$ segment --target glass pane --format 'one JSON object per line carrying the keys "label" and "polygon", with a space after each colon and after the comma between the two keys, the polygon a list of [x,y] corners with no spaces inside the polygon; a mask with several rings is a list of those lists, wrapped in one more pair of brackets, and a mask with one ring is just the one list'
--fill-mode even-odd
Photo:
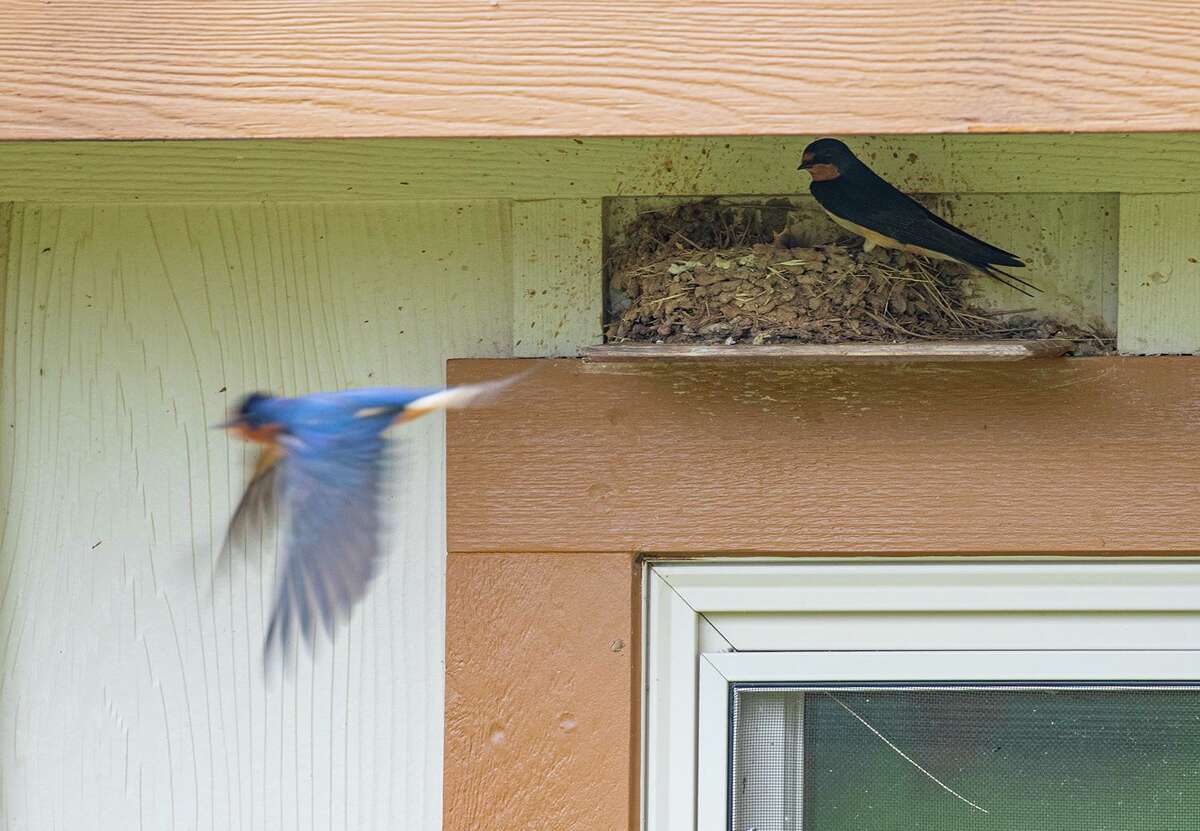
{"label": "glass pane", "polygon": [[990,687],[918,688],[826,688],[735,688],[731,783],[732,831],[1084,831],[1195,831],[1200,828],[1200,691],[1187,688],[1014,688]]}

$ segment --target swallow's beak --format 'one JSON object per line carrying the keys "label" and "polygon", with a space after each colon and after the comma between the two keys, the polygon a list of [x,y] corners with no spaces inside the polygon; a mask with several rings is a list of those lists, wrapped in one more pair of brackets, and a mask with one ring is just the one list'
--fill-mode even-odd
{"label": "swallow's beak", "polygon": [[214,429],[227,430],[239,424],[240,420],[236,418],[232,418],[225,421],[210,425],[210,429]]}
{"label": "swallow's beak", "polygon": [[801,164],[798,167],[799,170],[806,170],[813,166],[813,159],[811,155],[805,154],[802,158]]}

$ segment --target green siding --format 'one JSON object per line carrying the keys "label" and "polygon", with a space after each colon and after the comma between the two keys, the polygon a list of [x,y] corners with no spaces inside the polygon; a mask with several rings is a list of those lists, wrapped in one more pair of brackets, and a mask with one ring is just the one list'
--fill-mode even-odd
{"label": "green siding", "polygon": [[[663,197],[804,195],[808,179],[794,168],[807,137],[518,139],[0,143],[0,201],[59,203],[421,203],[449,199],[496,200],[512,233],[503,235],[492,256],[509,265],[513,292],[510,310],[519,354],[563,355],[598,338],[600,313],[598,228],[601,202],[626,197]],[[1200,192],[1200,134],[966,135],[856,137],[850,141],[880,172],[908,191],[941,195],[948,213],[980,234],[1031,259],[1030,276],[1048,288],[1036,308],[1081,323],[1117,324],[1125,352],[1195,352],[1200,282],[1187,270],[1200,236],[1191,199]],[[993,308],[1013,307],[1013,298],[981,283],[982,301]],[[1154,212],[1140,209],[1153,197],[1162,197],[1167,225],[1154,226]],[[1169,288],[1146,279],[1173,267]],[[562,211],[556,225],[547,212]]]}

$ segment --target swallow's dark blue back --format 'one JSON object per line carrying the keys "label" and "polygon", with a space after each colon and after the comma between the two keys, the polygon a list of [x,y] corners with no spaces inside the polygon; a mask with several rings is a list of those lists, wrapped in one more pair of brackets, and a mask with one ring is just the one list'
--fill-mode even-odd
{"label": "swallow's dark blue back", "polygon": [[276,646],[286,657],[296,630],[310,642],[315,635],[318,618],[329,633],[362,597],[376,571],[381,550],[379,504],[385,473],[385,432],[407,405],[432,390],[377,387],[280,400],[278,414],[287,431],[279,440],[286,453],[279,463],[277,487],[287,520],[285,547],[275,608],[268,626],[264,654],[267,658]]}

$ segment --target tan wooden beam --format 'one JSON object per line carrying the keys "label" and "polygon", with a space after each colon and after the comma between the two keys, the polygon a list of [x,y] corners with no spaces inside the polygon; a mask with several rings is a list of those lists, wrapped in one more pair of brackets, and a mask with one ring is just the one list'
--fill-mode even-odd
{"label": "tan wooden beam", "polygon": [[1200,18],[1176,0],[1074,0],[946,3],[933,0],[812,0],[799,7],[793,0],[614,0],[445,0],[433,4],[416,0],[321,2],[156,1],[10,0],[0,21],[0,112],[0,139],[79,139],[797,134],[820,130],[843,134],[1196,130],[1199,126]]}
{"label": "tan wooden beam", "polygon": [[[1200,549],[1198,471],[1200,375],[1196,358],[1054,359],[972,364],[800,365],[701,365],[676,362],[604,367],[573,360],[546,361],[495,410],[455,413],[448,420],[448,536],[450,551],[634,551],[646,554],[1019,554],[1193,553]],[[454,383],[512,373],[513,361],[451,361],[449,376]]]}

